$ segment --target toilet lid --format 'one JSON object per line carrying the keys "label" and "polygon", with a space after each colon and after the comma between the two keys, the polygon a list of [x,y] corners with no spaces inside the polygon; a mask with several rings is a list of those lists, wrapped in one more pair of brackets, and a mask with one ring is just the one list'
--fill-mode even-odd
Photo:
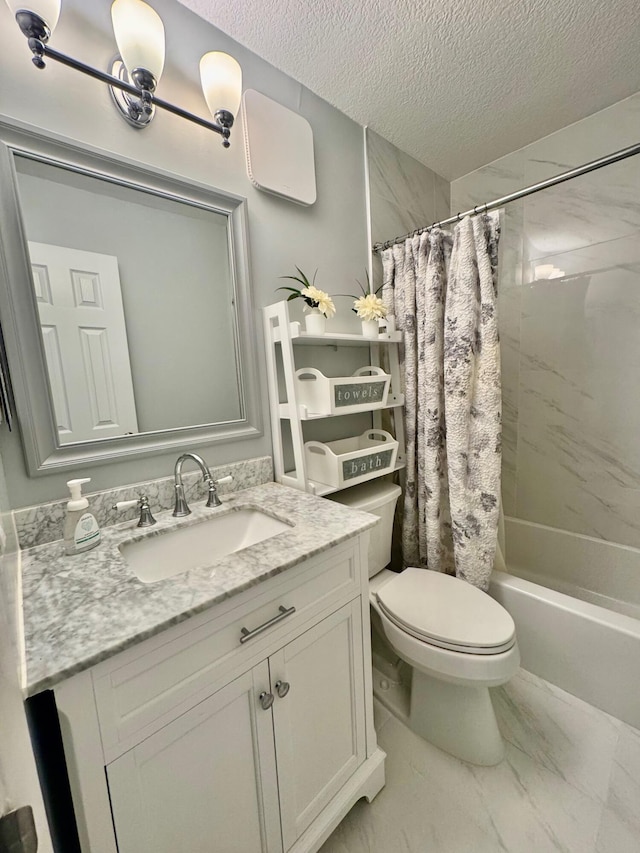
{"label": "toilet lid", "polygon": [[515,625],[509,613],[497,602],[487,594],[463,580],[438,572],[414,568],[408,568],[395,578],[382,586],[376,595],[380,607],[397,625],[418,638],[442,647],[473,653],[497,653],[508,650],[515,643]]}

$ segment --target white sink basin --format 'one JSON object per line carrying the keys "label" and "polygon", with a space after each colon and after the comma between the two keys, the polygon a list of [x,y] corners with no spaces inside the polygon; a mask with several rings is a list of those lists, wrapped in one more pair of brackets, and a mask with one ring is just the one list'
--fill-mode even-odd
{"label": "white sink basin", "polygon": [[207,519],[193,525],[163,532],[137,541],[122,543],[118,548],[138,579],[145,583],[149,583],[168,578],[195,568],[209,566],[216,560],[289,530],[293,526],[256,509],[247,507]]}

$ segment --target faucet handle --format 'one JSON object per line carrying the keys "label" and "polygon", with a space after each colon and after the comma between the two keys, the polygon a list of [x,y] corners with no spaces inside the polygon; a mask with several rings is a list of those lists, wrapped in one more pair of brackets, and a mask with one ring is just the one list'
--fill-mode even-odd
{"label": "faucet handle", "polygon": [[217,480],[211,478],[207,479],[208,489],[208,497],[206,505],[207,507],[212,508],[219,507],[222,503],[217,493],[217,486],[226,484],[232,482],[233,478],[230,474]]}
{"label": "faucet handle", "polygon": [[156,520],[152,515],[147,496],[144,494],[140,494],[138,504],[140,511],[140,517],[137,527],[147,527],[157,524]]}
{"label": "faucet handle", "polygon": [[133,500],[121,501],[118,502],[112,506],[112,510],[119,511],[123,511],[132,507],[137,506],[139,502],[138,499],[131,499]]}
{"label": "faucet handle", "polygon": [[126,501],[121,501],[112,506],[112,510],[122,511],[134,507],[140,508],[140,516],[137,527],[148,527],[156,524],[156,520],[153,516],[150,509],[147,496],[141,493],[138,498]]}

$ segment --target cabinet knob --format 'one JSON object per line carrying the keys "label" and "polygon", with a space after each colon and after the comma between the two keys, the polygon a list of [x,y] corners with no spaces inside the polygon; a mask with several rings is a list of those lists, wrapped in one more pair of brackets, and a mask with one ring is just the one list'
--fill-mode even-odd
{"label": "cabinet knob", "polygon": [[258,697],[262,710],[269,710],[273,704],[274,700],[274,696],[271,692],[262,691]]}
{"label": "cabinet knob", "polygon": [[275,685],[275,689],[279,698],[284,698],[288,693],[290,689],[290,683],[284,681],[278,680]]}

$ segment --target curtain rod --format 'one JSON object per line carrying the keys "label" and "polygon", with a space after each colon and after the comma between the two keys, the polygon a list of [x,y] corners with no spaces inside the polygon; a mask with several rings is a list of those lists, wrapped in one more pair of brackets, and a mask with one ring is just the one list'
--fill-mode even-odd
{"label": "curtain rod", "polygon": [[437,227],[442,227],[460,221],[463,217],[476,215],[499,208],[511,202],[604,167],[636,155],[640,153],[640,142],[634,145],[565,172],[541,182],[530,186],[488,203],[480,204],[463,213],[459,213],[446,219],[415,230],[404,235],[385,242],[377,243],[373,246],[373,252],[378,253],[392,246],[403,242],[410,237],[416,236]]}

